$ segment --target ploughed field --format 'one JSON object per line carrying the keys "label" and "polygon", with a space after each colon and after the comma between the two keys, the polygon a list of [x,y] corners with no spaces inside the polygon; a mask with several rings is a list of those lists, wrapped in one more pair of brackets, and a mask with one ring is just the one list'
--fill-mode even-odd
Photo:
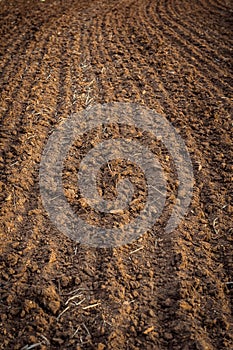
{"label": "ploughed field", "polygon": [[[138,0],[68,1],[48,0],[42,1],[2,0],[0,4],[1,22],[1,79],[0,83],[1,95],[0,115],[1,169],[1,212],[0,349],[117,349],[121,350],[188,349],[208,350],[233,348],[233,336],[232,295],[233,291],[232,166],[232,26],[233,4],[231,0]],[[78,244],[56,228],[42,204],[39,185],[39,172],[41,157],[47,140],[57,126],[62,124],[71,115],[100,104],[111,102],[130,102],[152,109],[168,120],[176,129],[185,142],[192,161],[195,182],[192,199],[187,215],[172,233],[164,233],[162,218],[147,232],[138,239],[120,247],[108,248],[95,248]],[[64,194],[76,212],[94,221],[104,220],[85,205],[77,192],[76,173],[78,161],[100,140],[123,136],[149,144],[161,161],[164,169],[173,168],[167,152],[158,150],[158,142],[149,134],[127,127],[123,130],[115,124],[104,130],[99,127],[75,142],[74,150],[68,153],[64,170]],[[140,169],[132,164],[113,163],[102,169],[102,181],[99,185],[103,195],[114,198],[116,185],[112,178],[120,171],[126,177],[131,177],[140,188],[142,196],[131,210],[136,216],[146,199],[145,181]],[[174,177],[168,175],[169,195],[168,202],[174,199],[177,189]],[[129,214],[108,217],[107,225],[130,219]]]}

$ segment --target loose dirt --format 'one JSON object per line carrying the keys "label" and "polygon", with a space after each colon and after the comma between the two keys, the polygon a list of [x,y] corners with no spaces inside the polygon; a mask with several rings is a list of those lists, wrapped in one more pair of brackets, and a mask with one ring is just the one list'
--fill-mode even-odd
{"label": "loose dirt", "polygon": [[[184,0],[60,1],[56,0],[34,1],[15,0],[11,1],[2,0],[0,4],[1,22],[1,159],[1,278],[0,349],[130,349],[135,350],[148,349],[233,349],[232,315],[233,269],[232,243],[233,239],[232,218],[232,79],[232,24],[233,2],[226,0],[204,0],[192,1]],[[161,228],[162,220],[135,242],[118,248],[106,249],[84,247],[68,238],[53,225],[42,205],[39,187],[39,167],[42,153],[49,135],[71,114],[80,112],[96,103],[133,102],[152,109],[168,119],[179,132],[185,142],[193,163],[195,181],[193,198],[187,216],[171,234],[165,234]],[[82,139],[67,159],[64,185],[67,198],[76,211],[82,212],[82,205],[76,189],[75,162],[91,148],[93,138],[104,139],[103,130],[97,130]],[[116,174],[126,168],[124,175],[135,174],[135,183],[142,188],[142,203],[146,200],[143,174],[132,164],[116,164],[110,164]],[[105,167],[101,179],[103,195],[114,198],[114,189],[104,191],[108,184],[115,187],[111,172]],[[162,149],[159,155],[164,168],[173,166]],[[146,134],[139,136],[156,151],[158,144]],[[122,131],[110,124],[107,138]],[[138,130],[124,130],[136,139]],[[170,187],[176,192],[175,180],[171,178]],[[119,219],[111,217],[107,224]]]}

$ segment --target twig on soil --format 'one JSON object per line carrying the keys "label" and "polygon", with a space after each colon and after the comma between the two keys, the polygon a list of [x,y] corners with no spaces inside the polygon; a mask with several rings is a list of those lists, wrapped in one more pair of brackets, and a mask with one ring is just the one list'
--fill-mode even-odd
{"label": "twig on soil", "polygon": [[30,140],[32,138],[37,137],[35,136],[37,135],[33,134],[29,136],[28,136],[26,140]]}
{"label": "twig on soil", "polygon": [[100,302],[98,303],[92,304],[84,307],[81,309],[85,310],[96,307],[97,306],[101,304]]}
{"label": "twig on soil", "polygon": [[219,234],[218,230],[216,229],[216,225],[218,218],[217,216],[213,221],[213,227],[215,234]]}
{"label": "twig on soil", "polygon": [[91,337],[91,335],[88,329],[84,323],[82,323],[82,324],[90,337]]}
{"label": "twig on soil", "polygon": [[227,288],[231,290],[232,288],[233,290],[233,281],[229,281],[231,282],[226,282],[226,284]]}
{"label": "twig on soil", "polygon": [[88,63],[86,59],[84,62],[80,64],[80,66],[83,70],[84,69],[88,67],[90,67],[90,63],[89,62]]}
{"label": "twig on soil", "polygon": [[68,299],[65,303],[66,306],[70,301],[83,295],[82,293],[78,294],[77,294],[69,298]]}
{"label": "twig on soil", "polygon": [[93,98],[89,98],[91,99],[88,99],[86,103],[86,107],[89,107],[91,103],[93,100]]}
{"label": "twig on soil", "polygon": [[42,334],[39,336],[44,339],[42,340],[45,340],[46,344],[49,345],[50,345],[50,343],[48,339]]}
{"label": "twig on soil", "polygon": [[56,196],[49,200],[52,201],[60,197],[62,195],[58,195]]}
{"label": "twig on soil", "polygon": [[163,193],[155,187],[151,185],[148,185],[148,187],[150,187],[157,191],[159,193],[163,196],[165,197],[167,195]]}
{"label": "twig on soil", "polygon": [[[59,319],[64,313],[70,309],[71,305],[69,305],[57,316],[57,320],[59,320]],[[72,305],[77,306],[83,303],[86,299],[87,298],[84,298],[78,302],[73,302]],[[82,294],[78,295],[76,295],[70,298],[66,301],[65,305],[70,301],[76,297],[80,296],[81,295],[83,295]]]}
{"label": "twig on soil", "polygon": [[75,245],[74,251],[74,255],[78,254],[77,253],[77,251],[78,247],[76,246]]}
{"label": "twig on soil", "polygon": [[92,85],[94,82],[94,78],[91,82],[89,82],[88,86],[89,88],[91,84]]}
{"label": "twig on soil", "polygon": [[70,309],[70,306],[68,306],[57,316],[57,320],[59,320],[59,319],[64,313]]}
{"label": "twig on soil", "polygon": [[104,327],[106,323],[107,324],[112,327],[112,324],[107,321],[103,320],[103,325]]}
{"label": "twig on soil", "polygon": [[80,329],[80,326],[78,326],[78,327],[74,333],[73,334],[71,338],[72,338],[77,334]]}
{"label": "twig on soil", "polygon": [[135,253],[143,249],[145,247],[143,246],[140,247],[136,249],[137,250],[132,251],[129,253],[130,255]]}
{"label": "twig on soil", "polygon": [[86,106],[89,105],[89,104],[92,99],[93,98],[90,98],[89,94],[90,96],[90,90],[88,89],[87,95],[85,103]]}
{"label": "twig on soil", "polygon": [[42,344],[40,341],[39,343],[31,344],[33,345],[28,345],[28,344],[22,348],[20,349],[23,350],[30,350],[42,345]]}
{"label": "twig on soil", "polygon": [[11,164],[10,165],[11,167],[20,162],[18,161],[16,161]]}
{"label": "twig on soil", "polygon": [[88,289],[82,288],[78,288],[68,293],[62,295],[66,295],[66,296],[74,294],[80,291],[84,291]]}
{"label": "twig on soil", "polygon": [[112,173],[112,170],[109,163],[107,162],[108,167],[111,173]]}
{"label": "twig on soil", "polygon": [[80,305],[82,303],[87,299],[85,298],[84,297],[81,301],[77,302],[73,302],[75,305],[76,306]]}

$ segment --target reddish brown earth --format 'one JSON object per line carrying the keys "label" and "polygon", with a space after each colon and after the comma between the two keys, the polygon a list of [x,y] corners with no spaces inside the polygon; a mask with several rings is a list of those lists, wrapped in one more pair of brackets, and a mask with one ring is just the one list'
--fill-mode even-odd
{"label": "reddish brown earth", "polygon": [[[0,4],[1,20],[1,159],[1,288],[0,337],[1,349],[130,349],[134,350],[149,349],[233,349],[232,295],[233,291],[232,218],[232,121],[231,116],[232,100],[232,1],[224,0],[140,0],[68,1],[48,0],[43,1],[2,0]],[[186,144],[192,159],[195,180],[194,193],[188,214],[176,230],[168,236],[156,227],[131,244],[119,248],[105,249],[85,247],[71,240],[55,228],[42,205],[39,190],[39,168],[41,156],[47,139],[54,129],[72,113],[82,111],[89,105],[113,101],[135,102],[153,109],[168,119],[180,133]],[[68,185],[66,181],[66,196],[75,203]]]}

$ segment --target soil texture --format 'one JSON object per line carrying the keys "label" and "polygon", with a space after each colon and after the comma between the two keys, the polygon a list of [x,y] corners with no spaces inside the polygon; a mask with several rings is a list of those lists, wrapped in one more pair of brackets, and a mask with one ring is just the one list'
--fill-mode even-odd
{"label": "soil texture", "polygon": [[[1,152],[0,161],[1,171],[0,192],[1,208],[0,349],[19,350],[41,349],[152,350],[196,350],[233,349],[233,263],[232,140],[232,26],[233,4],[231,0],[78,0],[34,0],[0,0],[1,81],[0,134]],[[94,105],[112,102],[131,102],[152,109],[166,118],[176,129],[184,140],[192,161],[195,181],[192,201],[187,215],[172,233],[166,235],[162,229],[164,218],[137,240],[121,247],[108,249],[86,247],[70,239],[55,227],[42,204],[39,186],[39,172],[41,157],[47,141],[54,129],[74,113],[78,113]],[[119,174],[126,178],[130,176],[135,188],[134,203],[128,213],[114,213],[104,218],[86,206],[77,190],[76,175],[78,161],[99,141],[122,135],[149,145],[152,151],[157,154],[166,172],[174,166],[165,150],[150,134],[128,128],[121,130],[118,125],[110,125],[107,129],[95,129],[77,141],[67,156],[63,178],[65,195],[76,212],[89,220],[112,226],[131,219],[138,214],[146,201],[146,184],[141,170],[134,164],[114,161],[101,169],[99,190],[105,198],[114,198]],[[170,175],[168,195],[171,203],[177,191],[175,176]]]}

